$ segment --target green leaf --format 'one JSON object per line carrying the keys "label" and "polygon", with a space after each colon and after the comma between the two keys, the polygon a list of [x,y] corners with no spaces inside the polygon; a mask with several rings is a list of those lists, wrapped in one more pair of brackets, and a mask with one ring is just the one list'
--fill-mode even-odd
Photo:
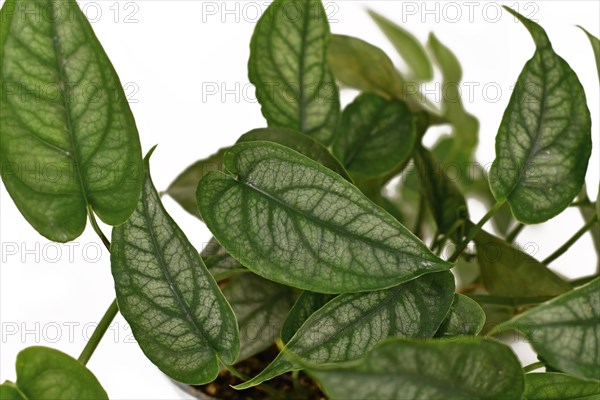
{"label": "green leaf", "polygon": [[310,375],[320,382],[326,395],[332,400],[395,399],[409,400],[414,399],[521,399],[524,388],[523,375],[518,360],[508,347],[500,343],[475,337],[428,341],[417,341],[395,338],[383,342],[366,357],[358,362],[334,369],[330,366],[320,369],[316,365],[309,370]]}
{"label": "green leaf", "polygon": [[289,313],[281,329],[281,339],[285,344],[291,339],[298,330],[311,315],[322,307],[334,297],[333,295],[319,293],[308,291],[304,291],[298,298]]}
{"label": "green leaf", "polygon": [[428,275],[396,287],[376,292],[339,295],[310,316],[281,352],[269,366],[253,379],[235,387],[237,389],[245,389],[256,385],[289,371],[302,369],[285,355],[289,352],[312,364],[323,364],[353,360],[359,358],[383,339],[395,336],[426,338],[432,337],[445,317],[452,303],[454,291],[454,280],[450,272]]}
{"label": "green leaf", "polygon": [[39,346],[25,348],[18,354],[16,362],[16,370],[17,378],[16,385],[11,383],[4,383],[1,387],[0,391],[2,400],[44,399],[69,400],[75,399],[82,400],[108,400],[108,395],[91,371],[78,361],[70,356],[57,350]]}
{"label": "green leaf", "polygon": [[586,29],[580,26],[577,26],[585,33],[589,40],[593,50],[596,62],[598,72],[599,80],[600,78],[600,40],[587,31]]}
{"label": "green leaf", "polygon": [[431,32],[428,42],[428,47],[441,71],[443,79],[442,101],[443,111],[443,115],[450,121],[453,126],[454,136],[456,139],[450,153],[451,160],[455,162],[455,158],[462,158],[471,161],[478,142],[479,121],[474,116],[466,111],[461,98],[460,83],[462,80],[462,68],[457,58],[449,48],[439,41],[435,35]]}
{"label": "green leaf", "polygon": [[218,242],[213,236],[204,247],[201,253],[201,256],[206,267],[216,281],[218,282],[249,271],[229,254]]}
{"label": "green leaf", "polygon": [[283,323],[293,303],[294,294],[291,288],[264,279],[251,273],[237,276],[225,285],[223,293],[233,309],[239,325],[241,346],[241,352],[237,360],[238,362],[254,355],[273,345],[280,332]]}
{"label": "green leaf", "polygon": [[57,2],[48,0],[37,1],[7,0],[2,9],[0,80],[3,91],[0,101],[2,110],[0,144],[2,178],[10,195],[25,218],[39,233],[53,241],[66,242],[77,238],[85,228],[88,205],[108,225],[118,225],[124,222],[133,211],[139,198],[142,180],[141,167],[141,149],[135,122],[118,77],[86,18],[74,0]]}
{"label": "green leaf", "polygon": [[435,337],[442,337],[464,335],[474,336],[480,333],[485,324],[486,318],[485,313],[478,303],[466,296],[459,294],[455,294],[453,303],[448,314],[436,333]]}
{"label": "green leaf", "polygon": [[[253,130],[241,136],[237,142],[258,141],[271,141],[289,147],[326,166],[349,180],[351,179],[344,168],[326,148],[310,137],[292,130],[283,128],[264,128]],[[189,167],[176,178],[166,191],[176,201],[189,213],[200,218],[196,203],[196,192],[199,181],[210,171],[223,171],[223,155],[230,148],[224,148],[209,157],[196,162]]]}
{"label": "green leaf", "polygon": [[563,293],[571,289],[570,285],[536,259],[501,239],[481,230],[475,239],[478,261],[481,271],[481,275],[485,288],[490,294],[499,296],[512,297],[555,296]]}
{"label": "green leaf", "polygon": [[333,143],[333,151],[335,155],[344,165],[352,175],[362,178],[373,178],[386,175],[406,162],[412,151],[416,138],[416,131],[414,118],[404,102],[396,100],[387,100],[375,94],[365,93],[357,97],[343,112],[340,127]]}
{"label": "green leaf", "polygon": [[359,190],[333,171],[290,149],[274,143],[264,142],[248,142],[237,144],[225,154],[225,167],[229,175],[216,172],[208,174],[199,184],[197,195],[199,211],[210,230],[228,252],[250,270],[268,279],[294,287],[324,293],[357,292],[387,288],[424,274],[448,269],[450,264],[438,258],[417,238],[391,216],[368,200]]}
{"label": "green leaf", "polygon": [[498,326],[495,331],[500,332],[509,329],[517,330],[526,336],[537,353],[555,368],[569,374],[597,380],[600,375],[600,324],[600,277],[591,282],[579,288],[566,293],[537,307],[518,315],[511,320]]}
{"label": "green leaf", "polygon": [[307,134],[324,144],[328,144],[332,138],[337,126],[340,109],[339,92],[327,63],[327,57],[330,38],[330,31],[326,13],[320,1],[310,0],[275,0],[267,9],[257,24],[251,42],[251,53],[249,63],[249,79],[256,87],[256,95],[269,126],[290,128]]}
{"label": "green leaf", "polygon": [[520,75],[502,120],[496,139],[496,158],[490,170],[490,186],[497,201],[508,201],[515,218],[528,224],[544,222],[562,212],[580,191],[583,184],[591,151],[591,121],[584,90],[576,74],[566,62],[554,52],[545,31],[537,24],[506,8],[521,21],[530,32],[537,46],[534,56],[527,62]]}
{"label": "green leaf", "polygon": [[372,92],[388,98],[398,98],[399,94],[403,92],[403,81],[390,59],[381,49],[355,37],[340,35],[332,35],[331,44],[329,48],[328,61],[335,77],[341,84],[365,92]]}
{"label": "green leaf", "polygon": [[352,181],[346,170],[334,156],[328,150],[315,140],[308,136],[292,130],[283,128],[263,128],[253,130],[243,135],[238,139],[237,143],[253,141],[267,141],[276,143],[290,148],[310,158],[337,173],[349,181]]}
{"label": "green leaf", "polygon": [[149,169],[150,152],[146,158],[146,174],[141,198],[137,208],[127,222],[113,229],[111,251],[111,263],[120,312],[130,325],[133,333],[146,356],[166,374],[179,382],[191,384],[205,384],[215,379],[219,371],[218,360],[231,365],[239,355],[239,335],[236,320],[232,310],[195,249],[164,208],[151,180]]}
{"label": "green leaf", "polygon": [[524,399],[529,400],[561,400],[566,399],[577,400],[596,400],[600,399],[600,382],[583,379],[560,373],[531,373],[525,375],[525,392]]}
{"label": "green leaf", "polygon": [[18,388],[14,383],[9,381],[5,381],[4,383],[0,385],[0,398],[4,400],[28,400],[25,396]]}
{"label": "green leaf", "polygon": [[434,157],[432,153],[418,144],[413,154],[417,170],[421,183],[421,189],[438,228],[438,231],[442,234],[449,234],[452,239],[456,242],[461,241],[463,229],[456,224],[461,224],[469,219],[469,214],[467,204],[463,195],[455,184],[448,177],[445,169]]}
{"label": "green leaf", "polygon": [[419,42],[412,34],[388,19],[369,9],[369,14],[397,50],[400,55],[410,68],[411,75],[418,81],[430,81],[433,77],[433,67],[423,47]]}
{"label": "green leaf", "polygon": [[191,165],[180,174],[175,179],[170,185],[166,192],[189,213],[199,218],[200,216],[197,209],[195,194],[197,189],[198,184],[202,178],[210,171],[223,171],[223,155],[228,148],[224,148],[205,159],[200,160]]}

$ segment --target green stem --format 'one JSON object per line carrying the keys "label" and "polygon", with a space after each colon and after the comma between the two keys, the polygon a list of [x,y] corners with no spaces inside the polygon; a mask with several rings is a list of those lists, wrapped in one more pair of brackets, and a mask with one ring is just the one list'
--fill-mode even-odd
{"label": "green stem", "polygon": [[224,368],[232,375],[238,378],[243,381],[246,381],[250,379],[250,377],[237,370],[233,365],[229,365],[220,360]]}
{"label": "green stem", "polygon": [[513,230],[510,231],[505,238],[505,242],[512,243],[525,227],[525,224],[521,223],[518,223]]}
{"label": "green stem", "polygon": [[107,249],[110,251],[110,242],[104,234],[98,224],[94,214],[91,208],[89,206],[88,209],[88,217],[91,224],[95,232],[96,232]]}
{"label": "green stem", "polygon": [[583,199],[585,200],[580,200],[573,202],[568,206],[570,207],[593,207],[595,206],[595,202],[592,202],[588,199]]}
{"label": "green stem", "polygon": [[482,218],[475,226],[470,229],[465,239],[459,247],[455,251],[448,260],[450,262],[455,262],[463,251],[465,250],[467,246],[475,237],[481,230],[485,223],[489,221],[492,217],[504,203],[504,201],[496,203]]}
{"label": "green stem", "polygon": [[100,341],[109,327],[116,315],[118,311],[118,307],[116,298],[110,305],[98,325],[95,329],[93,333],[78,359],[83,365],[86,365],[89,360],[97,347]]}
{"label": "green stem", "polygon": [[545,364],[542,362],[536,362],[534,363],[533,363],[524,367],[523,370],[524,373],[528,373],[537,370],[537,369],[545,367]]}
{"label": "green stem", "polygon": [[292,374],[293,386],[294,390],[296,391],[300,390],[302,385],[301,385],[299,377],[299,371],[297,370],[293,371],[292,370]]}
{"label": "green stem", "polygon": [[596,214],[581,228],[569,239],[552,254],[542,261],[542,263],[547,265],[549,264],[558,258],[563,254],[581,237],[596,223],[598,217]]}

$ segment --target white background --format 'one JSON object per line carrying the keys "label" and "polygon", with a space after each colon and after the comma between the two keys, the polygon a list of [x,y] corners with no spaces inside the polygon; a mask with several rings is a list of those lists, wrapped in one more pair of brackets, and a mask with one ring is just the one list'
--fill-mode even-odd
{"label": "white background", "polygon": [[[165,189],[175,176],[191,163],[233,143],[243,132],[265,125],[247,78],[247,65],[250,37],[256,22],[258,9],[264,10],[266,2],[160,1],[102,1],[81,3],[128,92],[145,153],[155,144],[159,145],[152,159],[152,174],[158,190]],[[0,271],[0,314],[2,326],[0,380],[15,379],[14,360],[19,350],[35,344],[52,346],[77,357],[93,327],[115,296],[108,257],[90,227],[72,246],[50,244],[26,223],[2,185],[0,195],[0,241],[2,245],[2,265]],[[431,30],[457,54],[464,68],[464,80],[477,86],[471,99],[464,93],[467,108],[481,120],[479,160],[486,165],[494,160],[494,137],[513,85],[523,65],[533,54],[534,46],[528,32],[507,13],[500,10],[498,4],[516,5],[515,1],[497,3],[459,2],[339,1],[327,3],[333,32],[357,36],[383,48],[402,69],[400,58],[364,12],[367,5],[405,26],[424,42]],[[590,198],[595,199],[599,178],[598,128],[599,120],[599,83],[591,47],[586,36],[574,26],[578,23],[599,36],[600,3],[593,1],[520,1],[520,11],[541,23],[547,31],[556,51],[571,64],[585,87],[592,116],[594,146],[587,179]],[[186,398],[144,356],[135,342],[129,340],[130,332],[120,315],[88,364],[113,399],[165,399]],[[539,247],[536,257],[543,258],[575,232],[583,223],[577,211],[571,209],[546,224],[527,228],[519,238],[519,244],[534,243]],[[596,263],[591,238],[587,235],[551,266],[570,278],[591,273]],[[210,237],[203,225],[167,197],[164,204],[197,248]],[[535,360],[523,344],[517,349],[525,364]],[[486,212],[480,204],[471,203],[472,218],[476,220]],[[344,103],[355,93],[343,92]],[[211,95],[206,89],[219,88],[219,93]],[[429,135],[427,140],[430,144],[436,137]]]}

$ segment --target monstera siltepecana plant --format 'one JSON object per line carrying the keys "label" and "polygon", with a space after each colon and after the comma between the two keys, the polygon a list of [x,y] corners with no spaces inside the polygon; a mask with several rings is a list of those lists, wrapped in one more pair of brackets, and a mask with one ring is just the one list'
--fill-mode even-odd
{"label": "monstera siltepecana plant", "polygon": [[[146,357],[164,373],[201,398],[462,399],[523,399],[594,398],[600,397],[600,278],[596,275],[569,282],[547,267],[589,229],[598,243],[598,202],[590,202],[583,185],[591,152],[591,118],[583,88],[573,69],[555,52],[543,27],[507,8],[529,31],[537,49],[520,74],[496,136],[496,157],[488,178],[479,174],[458,185],[438,170],[445,163],[464,165],[474,160],[479,125],[454,92],[438,108],[406,85],[432,80],[435,64],[449,89],[462,81],[461,65],[449,49],[432,34],[426,47],[403,28],[373,11],[370,15],[405,60],[410,73],[400,73],[381,49],[357,38],[332,34],[322,3],[314,0],[274,0],[258,23],[251,41],[249,73],[268,126],[243,134],[234,145],[192,165],[175,179],[165,192],[206,224],[214,236],[200,255],[165,209],[149,174],[152,149],[143,160],[136,126],[118,77],[75,0],[6,0],[0,12],[1,154],[3,183],[26,220],[42,235],[55,242],[74,241],[90,223],[110,252],[116,297],[78,359],[46,347],[28,347],[17,356],[16,381],[0,385],[2,399],[100,399],[109,397],[86,364],[116,313],[123,314]],[[586,223],[564,246],[540,262],[512,245],[524,225],[543,223],[564,211],[576,197]],[[509,346],[498,339],[509,329],[528,337],[541,362],[523,367]],[[53,182],[21,174],[10,166],[46,164],[62,165],[69,171]],[[491,208],[478,223],[469,221],[468,198],[482,198]],[[429,149],[422,141],[430,127],[448,123],[453,130]],[[342,111],[339,89],[343,85],[362,92]],[[41,92],[35,102],[18,92],[50,85],[57,89],[53,97]],[[401,181],[395,196],[385,189],[410,167],[419,172]],[[113,227],[110,241],[103,233],[96,218]],[[493,218],[499,237],[482,229]],[[587,32],[598,62],[599,40]],[[448,242],[455,248],[451,256],[440,256]],[[92,98],[82,89],[91,85],[98,89]],[[464,251],[474,241],[475,251]]]}

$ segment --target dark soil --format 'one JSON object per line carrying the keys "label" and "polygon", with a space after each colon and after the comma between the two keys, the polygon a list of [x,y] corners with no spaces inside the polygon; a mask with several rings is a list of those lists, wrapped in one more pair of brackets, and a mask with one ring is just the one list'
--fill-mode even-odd
{"label": "dark soil", "polygon": [[[219,375],[217,379],[209,384],[200,386],[194,386],[195,389],[213,398],[221,400],[297,400],[327,400],[315,382],[302,372],[298,376],[298,380],[295,386],[291,373],[285,374],[264,383],[256,387],[241,391],[233,389],[230,385],[236,385],[244,381],[234,376],[229,371],[223,370]],[[274,359],[278,352],[277,348],[274,346],[267,350],[253,357],[243,361],[235,365],[236,370],[242,374],[251,377],[255,376],[265,368]]]}

